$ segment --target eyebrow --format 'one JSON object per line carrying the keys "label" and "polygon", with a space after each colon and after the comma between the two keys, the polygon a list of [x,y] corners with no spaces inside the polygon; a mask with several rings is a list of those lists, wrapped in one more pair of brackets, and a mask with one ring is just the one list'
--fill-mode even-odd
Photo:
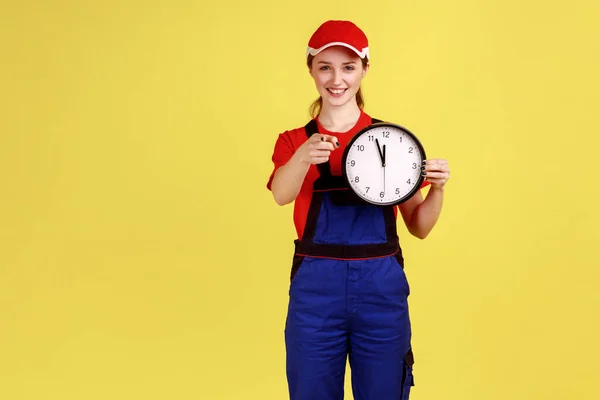
{"label": "eyebrow", "polygon": [[[344,62],[343,65],[355,64],[358,62],[354,61],[350,61],[348,62]],[[318,64],[327,64],[327,65],[331,64],[331,62],[323,61],[319,61]]]}

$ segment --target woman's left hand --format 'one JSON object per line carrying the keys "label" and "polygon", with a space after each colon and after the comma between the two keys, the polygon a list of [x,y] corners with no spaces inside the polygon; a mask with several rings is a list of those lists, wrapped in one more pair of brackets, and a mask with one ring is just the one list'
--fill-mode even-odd
{"label": "woman's left hand", "polygon": [[423,173],[425,177],[426,181],[430,182],[432,186],[436,188],[443,189],[450,177],[450,171],[447,160],[443,159],[430,159],[426,160]]}

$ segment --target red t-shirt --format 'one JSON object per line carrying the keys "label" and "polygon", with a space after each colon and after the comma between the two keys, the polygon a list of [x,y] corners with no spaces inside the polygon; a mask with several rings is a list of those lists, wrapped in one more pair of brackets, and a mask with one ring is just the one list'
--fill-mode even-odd
{"label": "red t-shirt", "polygon": [[[270,190],[275,171],[280,167],[286,164],[296,151],[308,138],[303,126],[280,134],[279,135],[275,144],[272,159],[274,164],[274,168],[268,180],[267,187]],[[323,127],[316,118],[319,133],[334,136],[338,139],[340,147],[332,152],[329,159],[332,176],[342,176],[341,163],[344,150],[352,137],[362,129],[372,124],[372,118],[361,110],[361,114],[355,126],[346,132],[330,132]],[[316,165],[311,165],[306,175],[304,182],[294,203],[294,222],[299,239],[302,237],[310,204],[312,197],[313,183],[320,176]],[[422,188],[430,183],[424,182]],[[397,207],[394,208],[395,215],[397,215]]]}

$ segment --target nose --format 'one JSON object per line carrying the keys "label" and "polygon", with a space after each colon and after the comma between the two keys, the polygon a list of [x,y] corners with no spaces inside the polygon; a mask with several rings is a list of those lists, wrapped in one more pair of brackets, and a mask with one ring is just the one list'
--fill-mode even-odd
{"label": "nose", "polygon": [[338,86],[342,84],[342,75],[341,71],[337,70],[334,70],[333,82],[335,86]]}

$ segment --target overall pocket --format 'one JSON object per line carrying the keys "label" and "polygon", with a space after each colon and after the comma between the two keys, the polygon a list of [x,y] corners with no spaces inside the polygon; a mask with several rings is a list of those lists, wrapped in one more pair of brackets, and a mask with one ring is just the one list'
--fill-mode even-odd
{"label": "overall pocket", "polygon": [[403,265],[404,261],[401,250],[396,255],[392,256],[392,261],[398,269],[398,273],[400,274],[400,278],[403,289],[406,295],[406,297],[410,296],[411,290],[407,275]]}
{"label": "overall pocket", "polygon": [[290,284],[292,284],[305,258],[305,256],[294,254],[293,258],[291,271],[290,274]]}
{"label": "overall pocket", "polygon": [[313,262],[314,258],[306,256],[298,255],[294,255],[293,259],[291,272],[290,277],[289,293],[291,296],[293,288],[302,283],[302,277],[306,274],[306,270],[309,266],[309,264]]}
{"label": "overall pocket", "polygon": [[404,368],[402,382],[402,390],[400,400],[409,400],[410,393],[411,389],[414,384],[413,368],[414,360],[412,349],[410,349],[407,353],[404,358]]}

